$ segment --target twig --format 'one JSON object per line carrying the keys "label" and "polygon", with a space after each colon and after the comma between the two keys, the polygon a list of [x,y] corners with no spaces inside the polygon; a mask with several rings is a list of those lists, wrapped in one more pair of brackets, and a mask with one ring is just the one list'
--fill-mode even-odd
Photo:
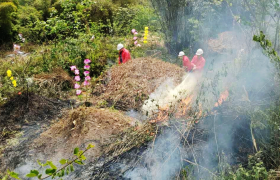
{"label": "twig", "polygon": [[252,120],[250,126],[251,134],[252,138],[254,147],[256,151],[257,153],[258,151],[256,141],[254,137],[252,125]]}
{"label": "twig", "polygon": [[214,133],[215,139],[217,150],[219,161],[220,164],[220,157],[218,145],[217,141],[216,132],[215,122],[216,120],[216,113],[214,116]]}

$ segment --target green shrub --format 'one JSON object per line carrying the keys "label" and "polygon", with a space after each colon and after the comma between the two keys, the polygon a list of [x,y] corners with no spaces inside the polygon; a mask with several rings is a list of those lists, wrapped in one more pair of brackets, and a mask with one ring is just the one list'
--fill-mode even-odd
{"label": "green shrub", "polygon": [[11,1],[5,0],[7,1],[2,0],[1,2],[0,0],[0,44],[5,43],[3,42],[8,42],[12,40],[12,25],[13,27],[12,18],[12,13],[16,12],[17,10],[18,1],[14,0],[15,1]]}

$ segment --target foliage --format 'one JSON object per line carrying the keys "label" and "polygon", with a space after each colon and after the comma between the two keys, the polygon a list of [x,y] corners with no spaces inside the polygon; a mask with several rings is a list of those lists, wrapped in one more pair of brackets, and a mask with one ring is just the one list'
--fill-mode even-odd
{"label": "foliage", "polygon": [[262,152],[259,152],[253,156],[249,156],[249,163],[247,168],[245,168],[241,166],[237,169],[235,173],[230,172],[228,177],[222,179],[235,180],[245,180],[264,179],[268,179],[269,172],[266,169],[261,159]]}
{"label": "foliage", "polygon": [[260,45],[263,49],[266,55],[272,60],[275,60],[273,61],[277,63],[275,63],[278,68],[280,67],[280,57],[279,57],[277,52],[276,51],[272,46],[272,42],[268,39],[266,37],[264,33],[262,32],[264,31],[260,31],[260,35],[258,36],[259,35],[254,35],[253,40],[260,43]]}
{"label": "foliage", "polygon": [[[69,174],[74,171],[74,164],[80,165],[84,165],[83,161],[87,159],[84,155],[88,150],[94,147],[94,145],[90,144],[89,144],[86,149],[87,150],[79,150],[79,148],[75,148],[73,153],[74,157],[71,161],[71,159],[62,159],[59,161],[62,167],[61,168],[57,168],[52,161],[48,161],[44,164],[43,164],[38,160],[37,162],[40,166],[41,168],[48,167],[45,171],[45,176],[42,175],[44,174],[41,174],[39,169],[31,170],[30,173],[25,175],[26,177],[31,178],[36,178],[40,180],[47,179],[51,177],[53,179],[57,178],[57,177],[61,179],[63,177]],[[8,170],[7,171],[6,175],[1,179],[3,180],[7,180],[9,177],[17,179],[20,179],[18,174],[12,171]]]}
{"label": "foliage", "polygon": [[12,36],[12,13],[17,11],[17,6],[18,2],[16,0],[12,1],[13,0],[7,0],[5,1],[1,0],[0,3],[0,45],[6,41],[10,41]]}

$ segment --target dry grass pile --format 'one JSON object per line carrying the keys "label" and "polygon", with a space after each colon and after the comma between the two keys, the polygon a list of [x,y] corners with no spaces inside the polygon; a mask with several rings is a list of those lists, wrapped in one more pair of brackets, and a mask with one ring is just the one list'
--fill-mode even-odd
{"label": "dry grass pile", "polygon": [[36,75],[34,79],[35,83],[38,87],[38,89],[39,93],[45,96],[51,97],[62,98],[66,98],[67,96],[67,92],[64,91],[69,89],[73,87],[75,82],[74,81],[72,77],[70,77],[68,73],[61,68],[55,68],[52,73],[45,73],[37,75]]}
{"label": "dry grass pile", "polygon": [[34,141],[34,147],[37,151],[38,158],[42,153],[45,158],[51,159],[55,161],[59,160],[61,158],[67,158],[71,157],[72,150],[76,147],[83,147],[90,143],[95,145],[95,147],[88,156],[93,157],[100,155],[102,151],[102,145],[110,143],[112,137],[120,133],[125,129],[129,128],[133,123],[133,119],[117,111],[108,109],[98,109],[94,107],[82,107],[71,111],[62,119],[58,122],[52,125],[48,130],[41,134],[39,138]]}
{"label": "dry grass pile", "polygon": [[184,70],[178,66],[161,60],[149,58],[137,58],[139,59],[134,59],[124,64],[116,66],[112,68],[99,79],[99,84],[97,84],[94,90],[93,94],[98,96],[97,101],[101,104],[105,106],[113,106],[117,109],[126,111],[130,109],[140,109],[143,103],[148,97],[157,88],[166,80],[171,77],[178,85],[180,83],[184,73]]}

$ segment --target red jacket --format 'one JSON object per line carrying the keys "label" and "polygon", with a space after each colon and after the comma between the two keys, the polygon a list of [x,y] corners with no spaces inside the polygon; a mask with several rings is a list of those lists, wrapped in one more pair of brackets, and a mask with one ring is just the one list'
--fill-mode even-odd
{"label": "red jacket", "polygon": [[194,65],[196,65],[196,70],[202,70],[204,68],[205,64],[205,59],[201,56],[199,59],[197,55],[195,55],[192,60],[191,63]]}
{"label": "red jacket", "polygon": [[193,64],[192,64],[187,56],[183,56],[183,66],[185,69],[186,67],[188,71],[192,70],[193,66]]}
{"label": "red jacket", "polygon": [[[119,64],[124,63],[125,63],[131,59],[131,57],[129,51],[127,49],[123,48],[119,53]],[[121,61],[122,59],[122,63]]]}

